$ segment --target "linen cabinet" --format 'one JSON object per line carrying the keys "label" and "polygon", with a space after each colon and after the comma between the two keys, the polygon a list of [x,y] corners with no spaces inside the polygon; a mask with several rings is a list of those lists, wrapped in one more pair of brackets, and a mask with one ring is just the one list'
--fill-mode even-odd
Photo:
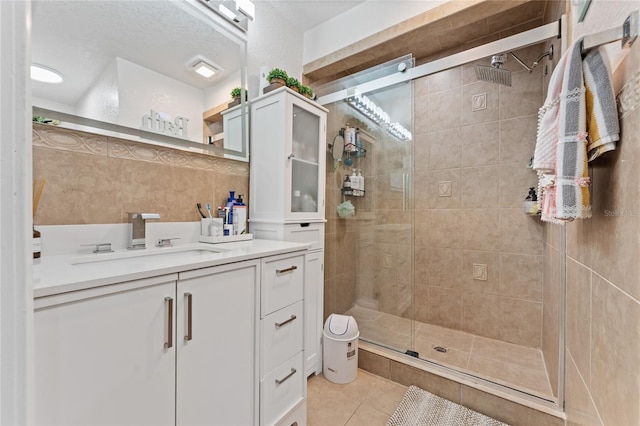
{"label": "linen cabinet", "polygon": [[252,160],[250,164],[250,213],[249,226],[252,233],[258,238],[306,243],[311,244],[305,259],[304,294],[304,310],[305,336],[304,351],[306,375],[322,372],[322,350],[321,343],[323,315],[324,251],[326,145],[326,118],[327,110],[315,102],[283,86],[251,101],[251,144]]}

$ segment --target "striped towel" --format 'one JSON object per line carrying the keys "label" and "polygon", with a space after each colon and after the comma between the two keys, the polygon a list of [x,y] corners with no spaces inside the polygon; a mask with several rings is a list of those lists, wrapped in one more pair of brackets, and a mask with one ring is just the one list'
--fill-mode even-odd
{"label": "striped towel", "polygon": [[588,161],[592,161],[603,153],[614,150],[620,137],[620,128],[609,62],[603,49],[594,49],[589,52],[583,61],[584,79],[586,91],[587,124],[588,140],[587,147]]}
{"label": "striped towel", "polygon": [[579,218],[590,218],[591,212],[587,158],[587,150],[591,161],[602,153],[615,149],[615,143],[619,138],[619,127],[615,99],[608,62],[598,49],[591,51],[583,61],[581,54],[581,44],[578,40],[562,57],[551,78],[547,98],[539,113],[538,132],[533,167],[538,171],[539,181],[539,200],[543,221],[562,223]]}

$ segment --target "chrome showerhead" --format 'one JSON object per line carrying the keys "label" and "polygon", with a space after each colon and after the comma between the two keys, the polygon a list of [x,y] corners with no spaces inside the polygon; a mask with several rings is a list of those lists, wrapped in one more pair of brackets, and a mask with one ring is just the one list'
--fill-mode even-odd
{"label": "chrome showerhead", "polygon": [[475,72],[478,79],[479,80],[495,83],[511,87],[511,71],[505,69],[501,69],[500,66],[504,64],[506,57],[505,55],[494,55],[491,59],[491,66],[476,65]]}

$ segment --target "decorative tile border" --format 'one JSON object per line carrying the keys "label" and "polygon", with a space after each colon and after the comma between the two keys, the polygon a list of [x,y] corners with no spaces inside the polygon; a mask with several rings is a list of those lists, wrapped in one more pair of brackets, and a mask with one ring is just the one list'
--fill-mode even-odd
{"label": "decorative tile border", "polygon": [[625,84],[620,91],[618,95],[619,111],[620,118],[624,118],[640,106],[640,69],[638,69]]}
{"label": "decorative tile border", "polygon": [[133,160],[182,167],[209,170],[225,174],[249,176],[249,164],[213,156],[212,154],[204,154],[179,150],[161,146],[139,143],[111,137],[96,135],[85,132],[55,127],[51,125],[33,123],[33,145],[43,147],[122,159]]}

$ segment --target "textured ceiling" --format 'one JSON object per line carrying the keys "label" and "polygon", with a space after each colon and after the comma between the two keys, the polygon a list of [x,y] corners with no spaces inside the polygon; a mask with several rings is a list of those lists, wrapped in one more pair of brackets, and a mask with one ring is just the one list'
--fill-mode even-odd
{"label": "textured ceiling", "polygon": [[[140,1],[37,1],[33,2],[32,61],[60,71],[64,76],[66,82],[56,85],[33,82],[33,96],[73,105],[117,56],[195,87],[204,88],[238,71],[240,63],[240,45],[215,32],[207,21],[197,18],[177,2]],[[187,63],[197,55],[202,55],[222,67],[223,71],[210,80],[205,80],[186,68]]]}
{"label": "textured ceiling", "polygon": [[278,12],[282,15],[293,25],[299,30],[303,32],[315,27],[322,23],[327,21],[336,16],[341,14],[358,5],[365,2],[365,0],[268,0]]}

